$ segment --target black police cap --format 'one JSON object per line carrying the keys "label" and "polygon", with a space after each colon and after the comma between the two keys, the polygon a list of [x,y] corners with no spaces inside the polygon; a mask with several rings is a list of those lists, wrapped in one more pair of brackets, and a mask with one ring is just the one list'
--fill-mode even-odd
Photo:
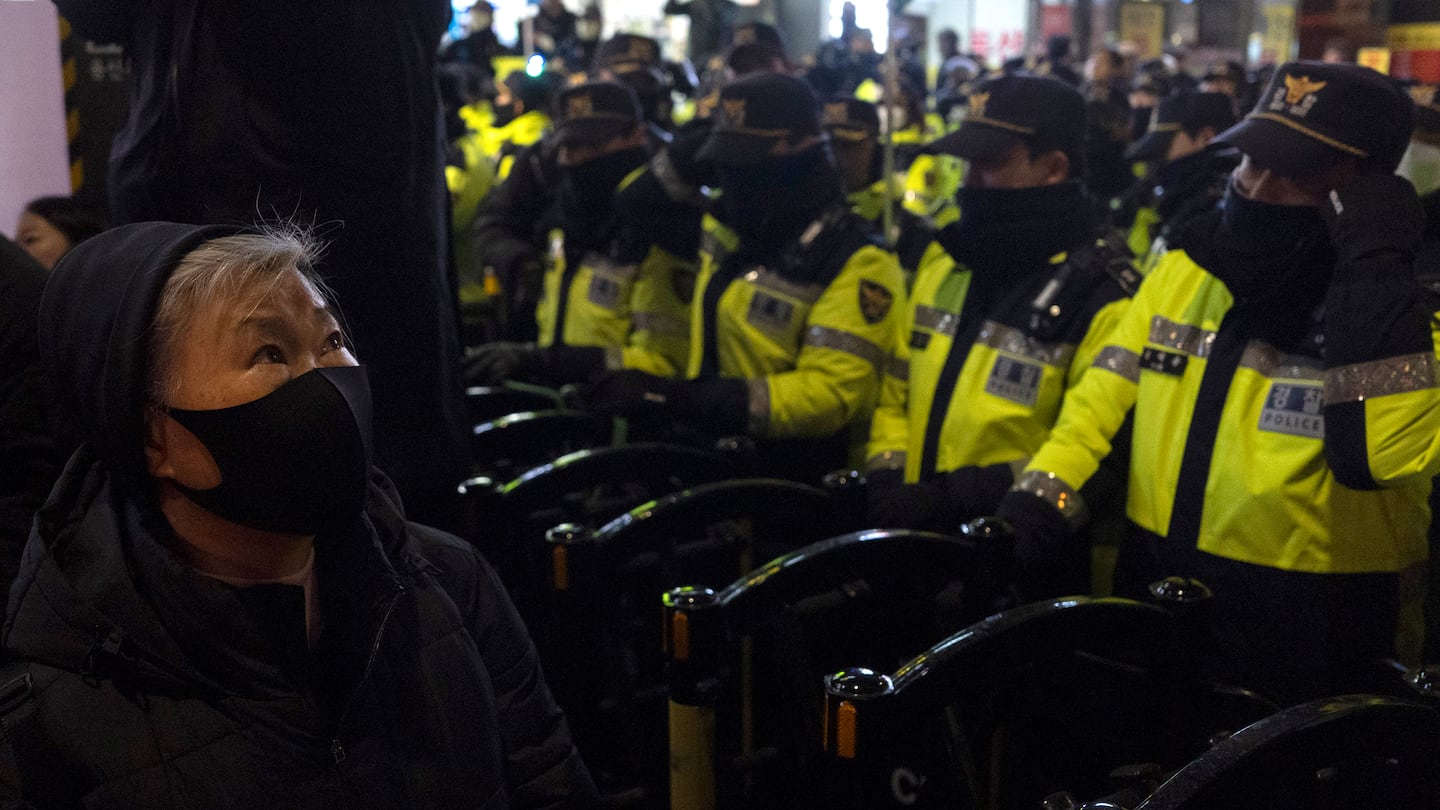
{"label": "black police cap", "polygon": [[1073,86],[1054,78],[1029,75],[1007,75],[984,80],[968,96],[968,111],[959,129],[932,142],[926,148],[926,152],[952,154],[968,160],[988,161],[1002,158],[1015,144],[1023,144],[1036,153],[1058,148],[1070,158],[1073,170],[1079,170],[1083,158],[1086,117],[1084,98]]}
{"label": "black police cap", "polygon": [[1393,172],[1405,150],[1413,127],[1414,105],[1409,96],[1393,80],[1371,69],[1357,65],[1314,62],[1292,62],[1278,68],[1254,108],[1240,123],[1220,134],[1215,141],[1237,147],[1257,163],[1283,176],[1300,176],[1353,158],[1366,170]]}
{"label": "black police cap", "polygon": [[567,88],[557,98],[555,108],[557,122],[556,131],[556,142],[561,145],[579,145],[598,144],[632,132],[642,122],[642,111],[636,95],[629,87],[615,81],[593,81]]}
{"label": "black police cap", "polygon": [[605,70],[617,75],[639,71],[660,69],[662,64],[660,46],[655,39],[641,35],[620,33],[603,42],[597,50],[594,62],[595,73]]}
{"label": "black police cap", "polygon": [[1164,159],[1176,133],[1180,131],[1196,132],[1210,126],[1217,135],[1236,124],[1232,98],[1226,94],[1194,92],[1183,92],[1161,100],[1158,104],[1147,132],[1126,151],[1126,159],[1134,161]]}
{"label": "black police cap", "polygon": [[774,154],[785,144],[821,134],[818,99],[806,81],[793,76],[774,73],[760,73],[735,81],[722,88],[715,114],[715,126],[698,154],[699,158],[712,160],[721,165],[752,166]]}
{"label": "black police cap", "polygon": [[880,125],[877,106],[873,103],[849,96],[835,96],[825,102],[822,109],[823,126],[833,137],[845,140],[856,141],[878,137]]}

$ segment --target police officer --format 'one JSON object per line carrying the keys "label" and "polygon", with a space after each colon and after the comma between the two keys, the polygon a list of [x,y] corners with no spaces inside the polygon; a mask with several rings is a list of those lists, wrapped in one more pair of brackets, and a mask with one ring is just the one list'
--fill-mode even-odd
{"label": "police officer", "polygon": [[881,119],[874,103],[851,97],[837,96],[826,101],[823,106],[823,120],[841,176],[847,199],[856,213],[872,223],[880,222],[884,206],[888,204],[886,184],[882,179],[883,163],[879,140]]}
{"label": "police officer", "polygon": [[1219,93],[1183,92],[1160,101],[1146,133],[1127,150],[1127,160],[1152,163],[1155,167],[1132,187],[1122,200],[1120,223],[1129,227],[1129,246],[1134,255],[1147,258],[1140,264],[1144,270],[1163,253],[1171,234],[1178,232],[1191,218],[1212,208],[1219,200],[1240,157],[1231,149],[1207,149],[1217,135],[1235,124],[1231,98]]}
{"label": "police officer", "polygon": [[617,81],[631,88],[638,97],[653,145],[657,148],[670,140],[673,123],[671,119],[671,93],[672,83],[661,57],[659,44],[655,39],[641,35],[620,33],[605,41],[597,50],[593,73],[600,79]]}
{"label": "police officer", "polygon": [[555,135],[560,179],[557,195],[558,225],[550,231],[542,293],[537,309],[538,343],[493,342],[474,349],[467,364],[467,380],[488,386],[512,378],[554,385],[585,381],[604,369],[635,368],[663,376],[679,376],[688,360],[688,292],[693,286],[694,266],[652,244],[617,214],[612,201],[617,190],[650,158],[645,124],[635,93],[618,82],[590,82],[563,90],[556,103],[559,122]]}
{"label": "police officer", "polygon": [[864,426],[878,393],[882,363],[893,350],[903,306],[903,278],[893,257],[872,243],[865,222],[848,208],[821,124],[818,99],[802,79],[764,72],[722,88],[714,128],[698,156],[717,164],[721,194],[717,212],[735,238],[731,246],[703,252],[692,308],[688,381],[672,381],[626,372],[604,378],[589,392],[588,401],[601,410],[633,414],[651,406],[663,416],[696,425],[713,435],[747,434],[761,440],[762,463],[769,473],[810,480],[847,462],[851,428]]}
{"label": "police officer", "polygon": [[[966,158],[969,167],[959,195],[962,219],[941,230],[916,278],[906,319],[908,345],[902,344],[888,374],[867,447],[870,517],[873,525],[953,530],[964,520],[992,512],[1030,456],[1044,444],[1066,394],[1086,375],[1139,280],[1121,243],[1098,226],[1080,185],[1084,157],[1085,103],[1078,91],[1055,78],[1020,75],[988,79],[970,97],[969,113],[957,131],[932,143],[929,149]],[[1081,559],[1066,573],[1073,575],[1062,590],[1084,589],[1086,567]]]}
{"label": "police officer", "polygon": [[1065,544],[1068,524],[1084,505],[1074,493],[1093,473],[1118,426],[1132,410],[1134,426],[1127,505],[1130,529],[1120,551],[1115,591],[1134,596],[1162,575],[1196,576],[1214,591],[1207,662],[1212,674],[1287,703],[1359,688],[1354,676],[1367,661],[1394,654],[1402,579],[1425,558],[1426,497],[1439,466],[1440,393],[1435,380],[1436,333],[1417,293],[1413,262],[1423,220],[1413,186],[1392,174],[1409,138],[1413,104],[1386,77],[1359,66],[1297,62],[1279,67],[1251,114],[1217,139],[1245,154],[1218,209],[1193,221],[1145,281],[1090,371],[1068,397],[1055,429],[1001,505],[1000,515],[1017,527],[1016,561],[1022,569]]}

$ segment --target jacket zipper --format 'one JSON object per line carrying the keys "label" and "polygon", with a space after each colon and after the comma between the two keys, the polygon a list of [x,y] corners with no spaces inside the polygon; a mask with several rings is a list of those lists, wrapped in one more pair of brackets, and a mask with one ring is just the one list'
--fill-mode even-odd
{"label": "jacket zipper", "polygon": [[394,593],[380,623],[361,677],[348,699],[335,727],[335,732],[330,742],[330,753],[336,766],[342,765],[346,758],[346,753],[339,735],[361,691],[370,675],[382,644],[388,622],[401,596],[406,592],[403,586]]}

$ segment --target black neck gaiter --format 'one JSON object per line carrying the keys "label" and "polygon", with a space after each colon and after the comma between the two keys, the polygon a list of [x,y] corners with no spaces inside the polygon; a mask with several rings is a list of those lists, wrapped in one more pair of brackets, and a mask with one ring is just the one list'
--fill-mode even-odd
{"label": "black neck gaiter", "polygon": [[1239,193],[1232,180],[1220,204],[1220,223],[1211,245],[1213,266],[1205,266],[1224,282],[1241,305],[1287,297],[1301,289],[1325,289],[1335,260],[1319,209],[1309,206],[1280,205],[1252,200]]}
{"label": "black neck gaiter", "polygon": [[957,195],[962,215],[956,226],[942,231],[941,243],[956,261],[977,274],[1002,271],[1008,274],[1030,272],[1043,268],[1054,255],[1074,247],[1093,235],[1094,225],[1090,206],[1077,182],[1069,182],[1022,189],[961,188]]}
{"label": "black neck gaiter", "polygon": [[723,193],[721,200],[725,221],[739,236],[738,255],[757,261],[776,255],[827,207],[842,196],[841,181],[826,149],[816,148],[798,154],[766,160],[752,167],[720,167],[720,182]]}
{"label": "black neck gaiter", "polygon": [[559,200],[567,243],[585,250],[598,248],[610,238],[616,220],[614,198],[618,185],[632,171],[645,163],[649,155],[645,147],[634,147],[605,155],[575,166],[562,167]]}

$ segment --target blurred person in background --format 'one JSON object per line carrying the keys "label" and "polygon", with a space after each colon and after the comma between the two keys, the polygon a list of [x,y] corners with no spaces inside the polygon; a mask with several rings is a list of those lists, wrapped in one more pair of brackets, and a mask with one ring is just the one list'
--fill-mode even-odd
{"label": "blurred person in background", "polygon": [[52,269],[62,256],[76,245],[104,230],[105,224],[100,212],[69,197],[47,196],[34,199],[27,203],[18,219],[15,241],[47,270]]}

